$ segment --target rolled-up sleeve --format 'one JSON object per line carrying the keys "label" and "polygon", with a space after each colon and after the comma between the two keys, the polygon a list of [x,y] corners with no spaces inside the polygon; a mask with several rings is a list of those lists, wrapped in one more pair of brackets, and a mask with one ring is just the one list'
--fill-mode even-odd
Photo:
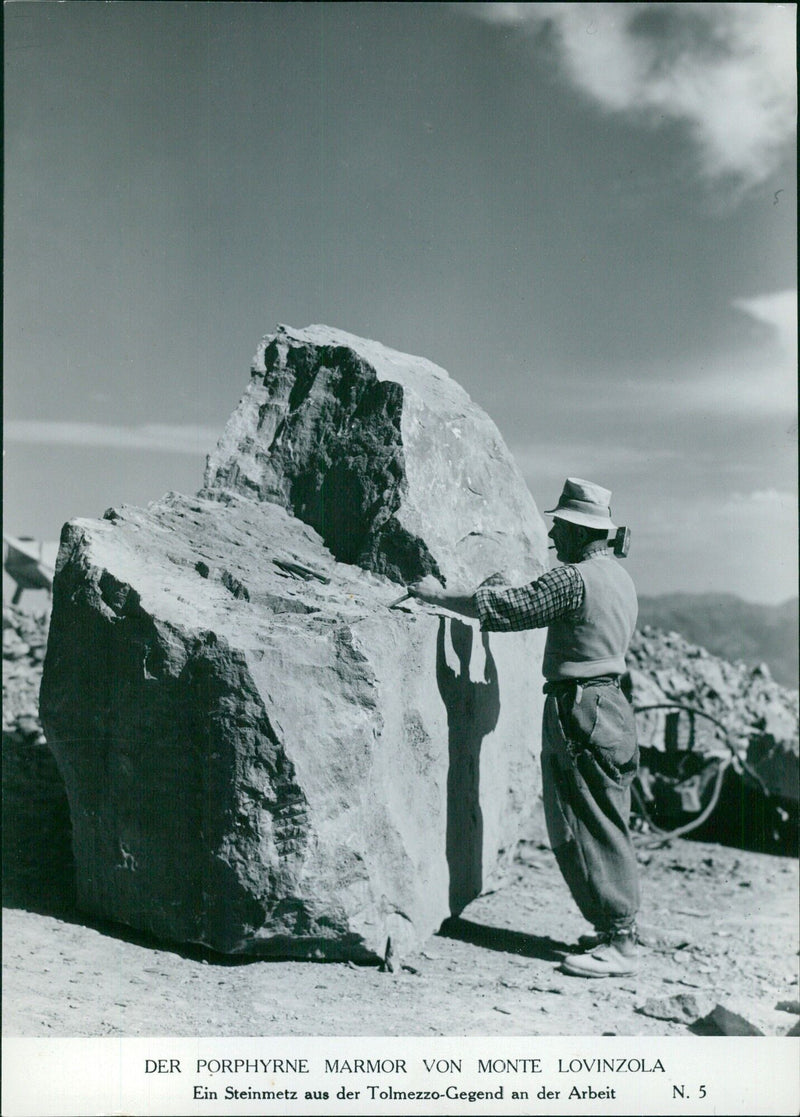
{"label": "rolled-up sleeve", "polygon": [[566,565],[549,571],[534,581],[524,586],[499,589],[491,586],[485,586],[478,589],[473,598],[478,614],[481,629],[486,631],[507,632],[543,627],[560,617],[566,616],[578,609],[583,602],[584,590],[583,578],[573,565]]}

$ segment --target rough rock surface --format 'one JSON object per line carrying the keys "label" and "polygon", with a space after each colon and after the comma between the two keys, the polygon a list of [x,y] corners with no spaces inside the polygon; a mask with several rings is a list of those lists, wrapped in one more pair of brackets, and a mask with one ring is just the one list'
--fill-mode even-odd
{"label": "rough rock surface", "polygon": [[455,618],[437,617],[416,603],[389,610],[405,583],[428,572],[473,586],[494,574],[509,582],[529,581],[545,568],[545,535],[538,513],[492,422],[436,367],[322,327],[279,333],[262,344],[249,387],[209,464],[202,496],[169,495],[145,509],[110,509],[103,521],[74,520],[62,532],[41,698],[42,723],[64,778],[70,802],[79,904],[88,911],[170,939],[203,943],[222,951],[360,958],[384,954],[389,938],[397,957],[463,907],[503,871],[538,790],[537,745],[542,697],[537,681],[543,640],[539,632],[488,638]]}
{"label": "rough rock surface", "polygon": [[546,564],[542,526],[530,494],[494,423],[441,368],[422,358],[412,357],[322,325],[299,330],[283,326],[262,341],[253,363],[250,383],[207,464],[204,495],[232,492],[278,503],[316,529],[335,557],[406,583],[431,572],[453,583],[472,585],[498,571],[514,584],[543,571]]}

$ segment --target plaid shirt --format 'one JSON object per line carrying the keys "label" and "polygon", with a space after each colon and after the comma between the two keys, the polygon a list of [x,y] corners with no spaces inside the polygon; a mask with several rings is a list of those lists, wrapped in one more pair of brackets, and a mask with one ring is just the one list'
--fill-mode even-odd
{"label": "plaid shirt", "polygon": [[[583,580],[575,564],[554,568],[526,586],[499,589],[488,586],[477,589],[473,599],[477,609],[482,630],[504,632],[517,631],[548,626],[554,620],[577,612],[583,604],[585,592]],[[600,541],[591,544],[585,549],[579,562],[608,557],[606,542]]]}

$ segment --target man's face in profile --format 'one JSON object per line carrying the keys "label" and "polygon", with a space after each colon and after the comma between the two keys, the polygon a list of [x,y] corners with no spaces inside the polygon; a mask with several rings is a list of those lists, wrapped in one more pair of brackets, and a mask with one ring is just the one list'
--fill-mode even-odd
{"label": "man's face in profile", "polygon": [[555,543],[556,556],[560,562],[570,562],[574,556],[575,535],[570,524],[559,518],[555,518],[551,529],[547,536]]}

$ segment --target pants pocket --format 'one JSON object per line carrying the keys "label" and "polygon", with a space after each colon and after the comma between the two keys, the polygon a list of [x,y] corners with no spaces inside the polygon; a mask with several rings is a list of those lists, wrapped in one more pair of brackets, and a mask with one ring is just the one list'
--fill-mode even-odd
{"label": "pants pocket", "polygon": [[639,758],[633,709],[623,695],[615,688],[605,688],[597,694],[596,714],[588,745],[604,773],[610,777],[617,786],[627,787],[632,782],[638,768]]}
{"label": "pants pocket", "polygon": [[578,749],[588,747],[595,733],[599,710],[599,688],[585,688],[578,699],[578,692],[573,690],[559,700],[559,709],[565,736],[572,745]]}

